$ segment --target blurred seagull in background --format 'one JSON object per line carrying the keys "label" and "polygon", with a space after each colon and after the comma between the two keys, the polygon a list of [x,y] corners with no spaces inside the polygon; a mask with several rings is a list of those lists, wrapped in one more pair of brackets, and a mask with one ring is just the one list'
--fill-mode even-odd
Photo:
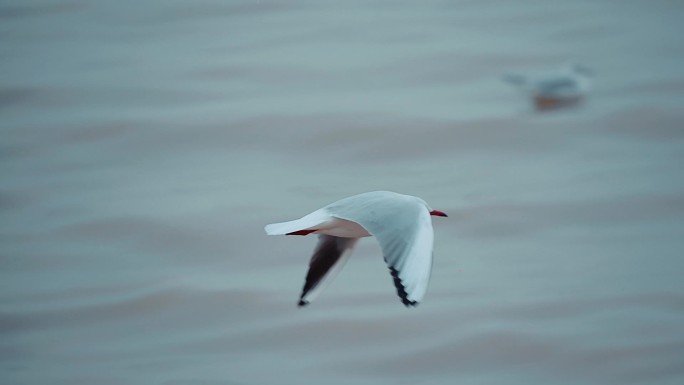
{"label": "blurred seagull in background", "polygon": [[299,219],[287,222],[265,225],[265,232],[270,235],[298,235],[319,234],[319,240],[309,264],[309,269],[299,301],[298,306],[305,306],[319,294],[323,287],[323,283],[329,283],[345,263],[358,240],[362,237],[375,236],[380,245],[395,285],[398,295],[405,306],[416,306],[423,298],[426,292],[431,272],[434,237],[431,216],[448,217],[442,211],[434,210],[423,200],[417,197],[385,191],[375,191],[348,197],[321,208]]}
{"label": "blurred seagull in background", "polygon": [[518,74],[508,74],[504,75],[503,80],[517,87],[531,97],[537,110],[546,110],[561,107],[573,106],[582,101],[588,92],[591,86],[591,78],[593,74],[592,70],[585,66],[577,64],[569,64],[559,70],[534,77],[529,77]]}

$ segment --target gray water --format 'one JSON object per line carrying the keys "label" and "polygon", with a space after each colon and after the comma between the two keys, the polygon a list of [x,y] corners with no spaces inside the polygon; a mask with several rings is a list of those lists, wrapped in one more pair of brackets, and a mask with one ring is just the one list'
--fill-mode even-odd
{"label": "gray water", "polygon": [[[684,5],[673,1],[264,1],[3,1],[0,5],[0,379],[3,384],[261,384],[673,384],[684,384],[684,172]],[[436,260],[426,300],[415,310],[402,307],[374,239],[364,239],[341,274],[309,308],[295,307],[315,238],[265,236],[263,225],[299,217],[341,197],[378,188],[418,195],[451,217],[434,219]],[[594,88],[581,106],[537,113],[527,100],[500,80],[505,72],[535,73],[572,61],[594,69]]]}

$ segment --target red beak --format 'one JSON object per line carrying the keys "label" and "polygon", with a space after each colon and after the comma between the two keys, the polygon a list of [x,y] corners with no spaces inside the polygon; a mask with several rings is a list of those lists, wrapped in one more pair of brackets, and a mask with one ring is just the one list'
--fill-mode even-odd
{"label": "red beak", "polygon": [[430,210],[430,215],[444,217],[448,217],[448,215],[441,211],[437,210],[432,210],[431,212]]}

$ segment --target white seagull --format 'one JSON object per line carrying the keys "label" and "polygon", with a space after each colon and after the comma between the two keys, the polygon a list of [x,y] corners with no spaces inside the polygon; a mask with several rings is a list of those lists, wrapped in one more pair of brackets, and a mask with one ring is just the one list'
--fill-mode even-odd
{"label": "white seagull", "polygon": [[590,89],[592,73],[591,69],[581,65],[575,64],[569,64],[559,70],[539,75],[535,77],[529,77],[517,74],[505,74],[503,80],[517,87],[531,98],[538,110],[543,110],[574,105],[582,101]]}
{"label": "white seagull", "polygon": [[431,273],[434,235],[430,215],[447,217],[444,212],[431,209],[425,201],[417,197],[385,191],[375,191],[352,196],[330,204],[299,219],[287,222],[265,225],[265,232],[270,235],[297,235],[320,234],[318,243],[309,264],[309,269],[299,301],[298,306],[305,306],[319,294],[323,287],[324,282],[329,283],[345,263],[358,240],[362,237],[375,236],[379,243],[392,276],[399,296],[406,307],[415,306],[424,298]]}

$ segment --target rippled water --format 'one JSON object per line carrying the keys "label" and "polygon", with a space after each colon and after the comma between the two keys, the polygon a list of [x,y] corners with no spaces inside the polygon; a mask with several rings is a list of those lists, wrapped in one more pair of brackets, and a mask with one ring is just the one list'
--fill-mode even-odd
{"label": "rippled water", "polygon": [[[0,7],[0,380],[4,384],[309,384],[684,384],[684,175],[684,45],[683,5],[666,1],[485,2],[481,1],[199,1],[134,2],[2,1]],[[398,300],[375,241],[364,239],[343,272],[309,308],[297,309],[295,305],[315,240],[310,237],[266,237],[263,224],[293,219],[344,196],[377,188],[418,195],[451,217],[435,219],[435,268],[426,300],[416,309],[405,309]],[[505,71],[533,72],[557,67],[572,60],[595,70],[595,88],[584,103],[574,108],[539,113],[500,79]]]}

